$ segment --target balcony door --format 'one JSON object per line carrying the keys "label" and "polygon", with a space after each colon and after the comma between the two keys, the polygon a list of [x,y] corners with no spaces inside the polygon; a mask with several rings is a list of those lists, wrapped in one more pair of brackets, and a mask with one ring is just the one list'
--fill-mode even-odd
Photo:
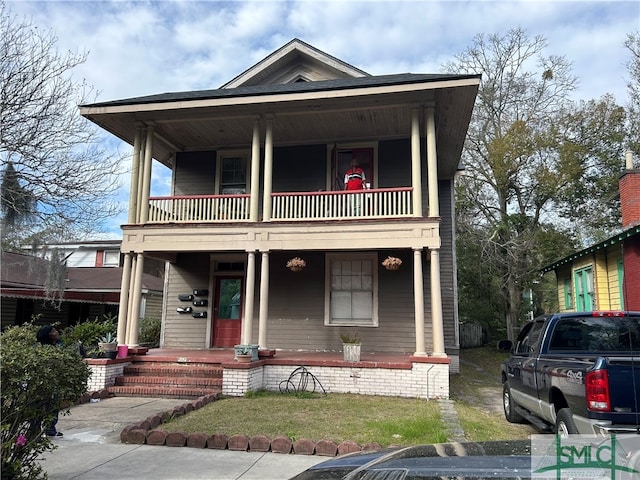
{"label": "balcony door", "polygon": [[243,278],[240,276],[216,276],[215,297],[212,334],[213,336],[211,343],[212,347],[232,347],[240,343],[241,336],[241,332],[243,297]]}
{"label": "balcony door", "polygon": [[332,172],[334,180],[333,190],[344,190],[344,179],[346,172],[350,169],[351,165],[352,159],[357,159],[360,167],[365,173],[366,182],[374,189],[374,164],[375,152],[373,147],[354,148],[334,146],[332,153]]}

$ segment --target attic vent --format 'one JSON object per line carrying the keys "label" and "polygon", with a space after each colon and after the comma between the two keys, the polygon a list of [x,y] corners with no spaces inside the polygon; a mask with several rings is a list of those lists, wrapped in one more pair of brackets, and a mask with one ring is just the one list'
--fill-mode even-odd
{"label": "attic vent", "polygon": [[307,82],[307,80],[303,78],[299,78],[293,83],[306,82]]}

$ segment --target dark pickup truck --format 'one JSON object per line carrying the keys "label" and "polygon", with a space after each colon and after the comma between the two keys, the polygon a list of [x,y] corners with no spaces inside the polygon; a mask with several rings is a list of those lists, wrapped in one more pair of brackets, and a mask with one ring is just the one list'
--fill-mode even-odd
{"label": "dark pickup truck", "polygon": [[530,422],[543,431],[552,430],[562,435],[579,434],[640,433],[640,312],[579,312],[575,313],[559,313],[538,317],[523,327],[514,343],[508,340],[499,341],[499,350],[512,352],[510,358],[502,363],[503,403],[505,416],[508,421],[514,423]]}

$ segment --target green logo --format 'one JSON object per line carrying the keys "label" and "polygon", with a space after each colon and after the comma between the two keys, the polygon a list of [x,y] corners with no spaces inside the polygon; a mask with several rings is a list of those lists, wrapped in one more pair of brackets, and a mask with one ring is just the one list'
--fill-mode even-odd
{"label": "green logo", "polygon": [[568,437],[552,436],[532,436],[532,479],[550,479],[561,480],[579,478],[620,480],[637,479],[640,472],[637,468],[640,456],[640,435],[617,435],[613,434],[605,437],[597,436],[573,435]]}

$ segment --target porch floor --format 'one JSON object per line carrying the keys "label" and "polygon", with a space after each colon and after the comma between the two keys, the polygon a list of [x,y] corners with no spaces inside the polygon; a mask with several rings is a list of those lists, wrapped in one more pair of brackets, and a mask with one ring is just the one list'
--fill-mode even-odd
{"label": "porch floor", "polygon": [[[365,368],[401,368],[410,369],[413,363],[449,363],[449,359],[424,356],[415,356],[407,354],[380,352],[371,353],[362,351],[360,362],[344,362],[343,352],[319,351],[301,351],[277,350],[273,357],[262,358],[258,361],[273,365],[291,365],[342,366],[347,365]],[[157,362],[198,363],[234,364],[234,349],[193,349],[171,348],[155,348],[149,349],[145,355],[135,355],[130,358],[134,361]]]}

